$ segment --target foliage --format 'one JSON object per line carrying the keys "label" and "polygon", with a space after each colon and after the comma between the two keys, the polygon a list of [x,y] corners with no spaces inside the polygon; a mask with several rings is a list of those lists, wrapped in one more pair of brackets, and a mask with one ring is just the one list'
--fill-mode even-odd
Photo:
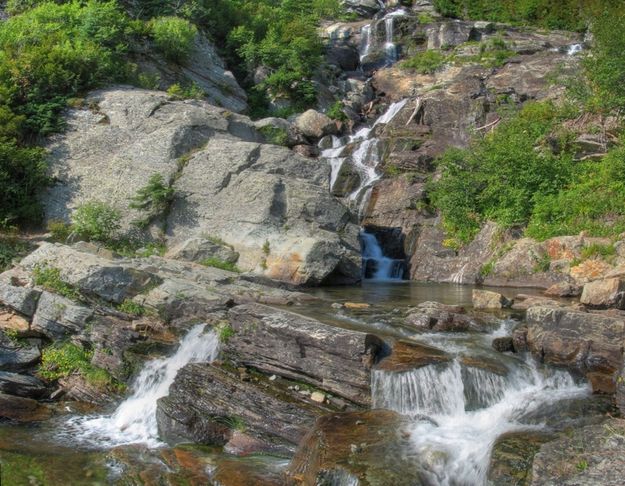
{"label": "foliage", "polygon": [[75,300],[80,299],[80,294],[77,289],[62,280],[60,272],[60,269],[54,267],[42,265],[37,265],[33,270],[33,275],[35,284],[48,290],[59,294],[70,299]]}
{"label": "foliage", "polygon": [[139,189],[136,195],[132,197],[129,207],[135,209],[143,211],[147,213],[147,218],[138,222],[139,226],[146,226],[152,218],[165,212],[168,208],[174,196],[174,189],[168,185],[165,184],[163,176],[159,173],[155,173],[149,179],[147,185]]}
{"label": "foliage", "polygon": [[71,225],[63,221],[59,220],[50,220],[47,225],[47,229],[51,235],[51,240],[59,242],[66,242],[70,235],[71,235],[72,229]]}
{"label": "foliage", "polygon": [[583,248],[581,252],[581,258],[585,260],[593,258],[598,258],[606,260],[609,260],[615,257],[616,253],[616,249],[614,245],[608,244],[609,245],[594,243],[590,245]]}
{"label": "foliage", "polygon": [[157,47],[169,61],[178,63],[182,63],[188,59],[192,51],[195,38],[197,34],[197,28],[187,20],[173,16],[168,16],[155,18],[150,23],[150,31]]}
{"label": "foliage", "polygon": [[122,312],[134,316],[138,316],[136,317],[142,316],[146,314],[146,308],[140,304],[137,303],[130,299],[126,299],[118,306],[118,310]]}
{"label": "foliage", "polygon": [[422,74],[432,74],[448,61],[448,58],[442,52],[435,50],[426,50],[417,53],[411,58],[401,62],[400,67],[404,69],[410,69]]}
{"label": "foliage", "polygon": [[124,386],[116,381],[107,371],[92,365],[91,360],[93,353],[71,342],[66,342],[61,344],[51,346],[44,349],[42,355],[39,371],[39,375],[46,380],[51,381],[66,377],[76,372],[82,374],[88,382],[101,389],[107,389],[115,391],[121,391]]}
{"label": "foliage", "polygon": [[229,322],[224,321],[216,327],[217,335],[220,342],[226,344],[229,340],[229,339],[235,335],[235,331]]}
{"label": "foliage", "polygon": [[105,203],[97,201],[93,201],[84,204],[77,208],[72,215],[72,230],[78,235],[89,240],[106,243],[112,241],[120,228],[121,214],[115,209]]}
{"label": "foliage", "polygon": [[28,250],[28,245],[12,235],[0,235],[0,272],[1,272],[11,267],[13,262],[16,258],[25,254]]}
{"label": "foliage", "polygon": [[329,118],[340,121],[347,121],[348,117],[344,111],[344,105],[341,101],[337,101],[327,109],[326,114]]}
{"label": "foliage", "polygon": [[441,15],[465,19],[485,20],[501,22],[529,24],[551,29],[561,29],[579,31],[585,29],[587,16],[599,5],[608,5],[613,0],[561,0],[557,1],[551,0],[434,0],[434,4]]}
{"label": "foliage", "polygon": [[551,103],[528,103],[518,114],[503,122],[494,132],[476,140],[468,150],[449,149],[437,163],[442,173],[440,180],[429,186],[431,201],[442,211],[444,227],[452,237],[463,242],[470,241],[485,220],[495,221],[504,227],[527,224],[532,214],[538,197],[554,194],[565,187],[571,176],[572,156],[566,149],[554,155],[545,140],[558,118],[558,112]]}
{"label": "foliage", "polygon": [[286,130],[281,128],[267,125],[268,126],[261,127],[259,130],[263,135],[268,143],[276,145],[287,146],[288,142],[288,134]]}
{"label": "foliage", "polygon": [[241,272],[238,268],[235,263],[224,261],[214,257],[212,257],[203,260],[199,263],[205,266],[217,268],[233,272]]}
{"label": "foliage", "polygon": [[42,210],[36,194],[50,184],[50,180],[46,173],[47,166],[43,149],[37,148],[29,148],[21,147],[14,141],[0,138],[0,189],[0,227],[20,223],[40,221]]}
{"label": "foliage", "polygon": [[625,230],[625,207],[622,203],[625,199],[625,147],[621,145],[611,150],[600,162],[587,162],[579,164],[575,169],[571,182],[558,192],[538,194],[535,199],[535,207],[526,232],[529,236],[542,240],[555,236],[575,234],[585,230],[589,236],[616,236]]}
{"label": "foliage", "polygon": [[189,86],[183,86],[177,83],[176,83],[167,88],[167,93],[175,100],[198,99],[202,99],[206,97],[206,93],[195,83],[194,83]]}

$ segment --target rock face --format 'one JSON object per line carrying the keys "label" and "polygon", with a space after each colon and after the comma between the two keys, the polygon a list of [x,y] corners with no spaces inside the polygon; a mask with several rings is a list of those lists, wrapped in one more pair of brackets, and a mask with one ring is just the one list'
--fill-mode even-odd
{"label": "rock face", "polygon": [[228,340],[225,350],[235,362],[258,369],[264,372],[302,381],[331,392],[358,404],[370,405],[370,370],[384,347],[384,343],[374,335],[330,327],[310,318],[256,304],[234,307],[228,315],[235,335]]}
{"label": "rock face", "polygon": [[589,379],[596,392],[615,393],[617,376],[620,372],[623,360],[623,344],[625,340],[625,318],[547,307],[532,307],[527,312],[528,329],[527,336],[528,349],[547,363],[559,366],[564,366],[582,373]]}
{"label": "rock face", "polygon": [[32,322],[31,329],[53,340],[66,338],[83,330],[93,315],[93,311],[85,306],[78,305],[70,299],[54,294],[47,292],[43,292],[35,315]]}
{"label": "rock face", "polygon": [[182,369],[178,374],[168,396],[159,400],[157,415],[160,435],[170,443],[194,441],[201,444],[224,445],[233,439],[236,432],[243,433],[259,443],[264,451],[284,452],[295,447],[322,410],[293,399],[289,402],[282,397],[271,394],[251,383],[241,381],[239,376],[212,365],[204,364],[191,364]]}
{"label": "rock face", "polygon": [[150,231],[155,234],[164,233],[171,247],[191,238],[217,238],[232,246],[240,255],[237,265],[244,271],[252,270],[273,278],[299,284],[354,282],[360,278],[360,262],[357,237],[358,230],[349,211],[326,191],[330,168],[325,162],[301,157],[283,147],[261,144],[263,138],[249,119],[199,101],[172,101],[165,93],[126,88],[116,88],[92,93],[86,100],[93,110],[73,109],[67,115],[68,129],[49,143],[51,174],[57,182],[44,197],[46,219],[69,220],[72,209],[89,200],[103,201],[119,209],[123,217],[123,229],[130,231],[132,222],[145,217],[140,211],[128,209],[128,202],[154,173],[161,174],[176,192],[166,215],[154,215]]}
{"label": "rock face", "polygon": [[621,484],[625,475],[625,462],[623,458],[625,451],[625,421],[621,419],[612,419],[602,424],[585,427],[581,429],[574,429],[570,435],[542,445],[539,452],[534,459],[531,486],[567,486],[580,485],[613,486]]}

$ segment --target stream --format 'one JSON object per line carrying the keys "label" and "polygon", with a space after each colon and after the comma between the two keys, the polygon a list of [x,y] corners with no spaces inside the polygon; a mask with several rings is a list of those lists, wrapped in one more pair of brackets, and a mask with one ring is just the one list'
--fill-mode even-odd
{"label": "stream", "polygon": [[[289,310],[313,317],[334,326],[373,332],[388,338],[406,338],[443,349],[454,357],[451,363],[420,368],[404,372],[373,371],[372,376],[372,398],[374,407],[394,410],[411,418],[409,454],[430,485],[486,485],[492,448],[500,436],[521,431],[546,431],[575,423],[585,411],[595,409],[589,386],[564,372],[537,365],[531,357],[497,352],[489,345],[494,337],[507,335],[516,322],[505,315],[489,333],[417,333],[402,326],[400,316],[404,310],[426,300],[468,306],[471,299],[471,287],[445,284],[425,284],[397,281],[367,282],[359,287],[324,288],[311,291],[326,302],[289,307]],[[135,381],[128,399],[107,414],[92,415],[66,404],[65,414],[36,425],[0,425],[0,461],[19,479],[21,469],[28,468],[31,478],[14,484],[130,484],[138,469],[145,475],[147,470],[157,477],[172,473],[167,461],[169,448],[159,442],[154,417],[156,399],[166,393],[178,370],[189,361],[212,361],[217,356],[217,338],[201,325],[193,328],[182,341],[174,356],[149,361]],[[266,474],[279,474],[289,463],[282,458],[260,457],[234,458],[215,448],[193,448],[204,471],[215,470],[232,460],[238,469],[248,467],[258,471],[258,460]],[[347,301],[368,302],[371,307],[354,311],[332,307],[331,303]],[[482,367],[465,366],[466,357],[486,364]]]}

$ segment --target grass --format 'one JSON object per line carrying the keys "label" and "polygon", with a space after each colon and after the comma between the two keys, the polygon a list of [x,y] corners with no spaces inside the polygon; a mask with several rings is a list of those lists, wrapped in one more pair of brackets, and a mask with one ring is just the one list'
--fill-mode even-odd
{"label": "grass", "polygon": [[590,245],[585,247],[581,251],[581,260],[594,259],[602,259],[609,262],[615,258],[616,254],[616,250],[614,245],[608,244],[609,245],[601,244],[594,243]]}
{"label": "grass", "polygon": [[225,344],[235,335],[235,331],[232,327],[230,323],[224,321],[217,326],[216,329],[219,341]]}
{"label": "grass", "polygon": [[428,50],[419,52],[409,59],[401,62],[399,66],[403,69],[412,70],[420,74],[431,74],[435,72],[448,61],[448,57],[440,52],[435,50]]}
{"label": "grass", "polygon": [[37,265],[33,270],[33,275],[36,285],[40,286],[48,290],[56,293],[73,300],[79,300],[81,296],[80,292],[75,288],[62,280],[59,269],[54,267],[42,265]]}
{"label": "grass", "polygon": [[117,381],[105,370],[92,365],[91,360],[93,353],[71,342],[59,343],[43,349],[41,363],[39,369],[39,375],[44,379],[48,381],[54,381],[68,376],[77,372],[81,374],[87,382],[102,390],[123,391],[125,385]]}
{"label": "grass", "polygon": [[135,302],[130,299],[126,299],[123,303],[118,306],[118,310],[127,314],[138,317],[145,315],[147,313],[147,309],[143,306]]}
{"label": "grass", "polygon": [[235,263],[224,261],[215,257],[211,257],[200,261],[200,264],[205,265],[203,266],[218,268],[224,270],[233,272],[240,273],[240,269],[236,265]]}

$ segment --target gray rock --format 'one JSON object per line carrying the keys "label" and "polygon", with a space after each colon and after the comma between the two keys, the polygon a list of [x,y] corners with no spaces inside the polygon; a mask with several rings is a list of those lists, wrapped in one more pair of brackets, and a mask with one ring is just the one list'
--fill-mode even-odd
{"label": "gray rock", "polygon": [[224,348],[224,354],[237,363],[256,368],[266,373],[302,381],[362,405],[370,405],[370,369],[385,344],[374,335],[327,326],[318,321],[292,313],[257,304],[237,306],[230,311],[229,317],[234,333]]}
{"label": "gray rock", "polygon": [[591,307],[602,308],[614,307],[620,309],[625,309],[625,283],[618,278],[611,278],[590,282],[584,285],[580,301],[581,303]]}
{"label": "gray rock", "polygon": [[130,370],[125,359],[125,353],[135,344],[143,339],[141,335],[132,329],[131,325],[128,321],[124,321],[110,317],[97,317],[92,323],[88,338],[93,347],[93,354],[91,362],[94,366],[107,370],[112,376],[122,381],[128,379]]}
{"label": "gray rock", "polygon": [[376,0],[345,0],[344,4],[348,12],[353,12],[364,17],[370,17],[381,9],[380,3]]}
{"label": "gray rock", "polygon": [[240,255],[227,245],[201,238],[191,238],[176,246],[167,252],[166,258],[187,260],[188,261],[199,262],[210,258],[214,258],[220,261],[230,263],[236,263]]}
{"label": "gray rock", "polygon": [[324,114],[312,109],[310,109],[300,115],[295,120],[295,127],[304,135],[312,139],[319,139],[327,135],[337,134],[338,130],[336,122]]}
{"label": "gray rock", "polygon": [[190,441],[203,444],[224,445],[232,438],[235,430],[240,429],[265,444],[263,448],[265,452],[287,452],[293,449],[323,410],[309,404],[294,393],[288,399],[252,383],[240,381],[239,376],[209,364],[192,364],[186,366],[178,373],[167,397],[158,400],[157,417],[160,436],[172,444]]}
{"label": "gray rock", "polygon": [[6,283],[0,282],[0,302],[22,314],[30,317],[34,314],[40,294],[38,290],[14,286]]}
{"label": "gray rock", "polygon": [[93,315],[93,311],[86,307],[79,305],[67,298],[44,291],[40,298],[38,308],[31,325],[31,330],[38,332],[53,340],[66,338],[67,336],[81,332],[85,327],[90,319]]}
{"label": "gray rock", "polygon": [[43,382],[36,378],[28,375],[24,375],[5,371],[0,371],[0,393],[29,398],[42,398],[46,393],[47,389]]}
{"label": "gray rock", "polygon": [[573,486],[582,485],[605,486],[614,486],[622,484],[625,473],[625,462],[623,458],[625,451],[625,421],[621,419],[610,419],[603,424],[593,425],[579,429],[572,429],[570,434],[563,436],[556,440],[542,445],[539,452],[534,458],[531,476],[531,486]]}
{"label": "gray rock", "polygon": [[39,347],[31,345],[23,345],[11,342],[0,330],[0,371],[11,371],[16,372],[23,371],[33,366],[39,362],[41,355]]}
{"label": "gray rock", "polygon": [[[360,277],[360,258],[357,239],[358,230],[348,209],[327,192],[329,168],[326,162],[304,158],[283,147],[258,143],[263,139],[249,119],[199,101],[171,101],[165,93],[127,88],[117,88],[92,93],[86,100],[98,110],[70,110],[67,117],[68,129],[49,142],[51,174],[57,182],[43,198],[46,218],[68,220],[73,210],[86,200],[100,200],[117,208],[122,213],[122,233],[137,231],[131,223],[145,216],[141,211],[128,209],[128,202],[157,172],[173,185],[175,195],[166,220],[157,218],[147,231],[155,236],[165,233],[170,247],[190,238],[207,236],[220,239],[233,246],[240,255],[238,265],[241,269],[298,284],[315,284],[327,281],[357,281]],[[271,252],[265,255],[265,242],[270,244]]]}
{"label": "gray rock", "polygon": [[38,266],[51,267],[59,269],[61,279],[84,293],[95,295],[112,302],[120,303],[158,282],[152,274],[121,265],[118,261],[105,259],[90,253],[85,253],[63,245],[45,243],[20,263],[25,268],[31,270]]}
{"label": "gray rock", "polygon": [[492,346],[496,351],[501,352],[514,352],[514,341],[512,337],[499,337],[492,340]]}
{"label": "gray rock", "polygon": [[584,373],[596,392],[615,393],[617,373],[621,370],[623,359],[622,345],[625,340],[625,318],[550,307],[533,307],[528,309],[526,317],[528,322],[527,343],[530,351],[547,363],[559,366],[564,366]]}
{"label": "gray rock", "polygon": [[457,46],[468,41],[474,26],[472,22],[465,22],[454,20],[432,25],[426,29],[427,45],[427,49],[438,49]]}
{"label": "gray rock", "polygon": [[512,306],[512,302],[500,293],[484,290],[474,289],[472,292],[472,301],[475,309],[500,309]]}

